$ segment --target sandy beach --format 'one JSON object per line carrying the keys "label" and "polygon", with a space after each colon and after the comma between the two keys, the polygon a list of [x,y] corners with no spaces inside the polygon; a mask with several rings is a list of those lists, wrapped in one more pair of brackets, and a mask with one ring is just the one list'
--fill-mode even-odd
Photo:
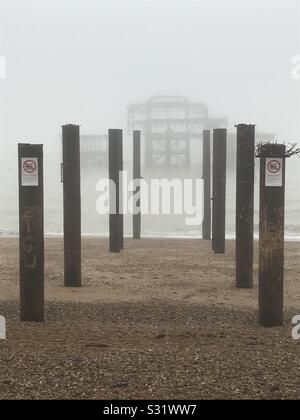
{"label": "sandy beach", "polygon": [[125,240],[125,250],[119,255],[108,254],[107,239],[83,239],[82,281],[84,286],[79,289],[67,289],[63,287],[63,239],[47,239],[45,271],[46,324],[20,323],[18,319],[18,240],[14,238],[1,238],[0,245],[0,313],[7,318],[7,340],[0,341],[0,399],[30,398],[66,398],[187,399],[270,398],[295,399],[300,397],[299,342],[292,340],[292,317],[300,313],[300,264],[298,259],[300,243],[286,243],[285,298],[285,326],[267,330],[257,325],[257,243],[255,251],[255,286],[253,290],[235,290],[234,241],[228,241],[226,256],[217,256],[212,253],[209,242],[183,239],[144,239],[140,241]]}

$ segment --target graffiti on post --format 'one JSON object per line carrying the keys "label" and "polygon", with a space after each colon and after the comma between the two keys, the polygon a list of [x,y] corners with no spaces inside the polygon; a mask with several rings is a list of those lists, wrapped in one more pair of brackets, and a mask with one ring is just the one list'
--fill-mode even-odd
{"label": "graffiti on post", "polygon": [[36,242],[34,238],[35,223],[40,219],[40,213],[38,208],[29,207],[23,209],[22,220],[23,230],[24,228],[22,245],[23,255],[23,259],[24,267],[28,269],[32,269],[36,268],[37,264],[37,246]]}

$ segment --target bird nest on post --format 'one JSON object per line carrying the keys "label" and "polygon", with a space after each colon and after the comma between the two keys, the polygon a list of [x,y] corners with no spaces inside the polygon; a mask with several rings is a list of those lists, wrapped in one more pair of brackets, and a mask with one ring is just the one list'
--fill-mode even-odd
{"label": "bird nest on post", "polygon": [[282,144],[266,142],[262,142],[257,144],[255,151],[256,157],[261,158],[273,157],[282,158],[289,158],[295,155],[300,156],[300,149],[297,143],[290,144],[282,143]]}

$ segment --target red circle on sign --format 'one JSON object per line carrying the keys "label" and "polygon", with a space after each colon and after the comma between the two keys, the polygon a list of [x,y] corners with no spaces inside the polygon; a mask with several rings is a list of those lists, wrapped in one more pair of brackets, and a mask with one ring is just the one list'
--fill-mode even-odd
{"label": "red circle on sign", "polygon": [[272,160],[268,162],[267,168],[270,173],[275,174],[279,173],[281,169],[281,165],[280,161],[276,160]]}
{"label": "red circle on sign", "polygon": [[30,160],[26,160],[23,164],[23,168],[25,172],[31,174],[35,172],[37,168],[35,161]]}

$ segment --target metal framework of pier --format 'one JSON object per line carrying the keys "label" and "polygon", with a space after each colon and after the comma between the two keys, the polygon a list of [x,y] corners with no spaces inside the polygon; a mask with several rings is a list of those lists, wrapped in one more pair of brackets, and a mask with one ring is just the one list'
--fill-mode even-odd
{"label": "metal framework of pier", "polygon": [[209,116],[208,108],[206,104],[202,103],[189,102],[184,96],[156,96],[151,98],[148,102],[141,104],[133,104],[128,107],[128,127],[129,131],[136,130],[141,130],[144,138],[145,152],[145,167],[162,166],[181,166],[189,168],[191,164],[191,151],[190,144],[191,140],[198,140],[202,139],[203,129],[224,128],[227,126],[227,118],[213,118]]}
{"label": "metal framework of pier", "polygon": [[107,167],[108,161],[107,155],[108,151],[108,135],[80,135],[81,164],[83,168],[102,167]]}

